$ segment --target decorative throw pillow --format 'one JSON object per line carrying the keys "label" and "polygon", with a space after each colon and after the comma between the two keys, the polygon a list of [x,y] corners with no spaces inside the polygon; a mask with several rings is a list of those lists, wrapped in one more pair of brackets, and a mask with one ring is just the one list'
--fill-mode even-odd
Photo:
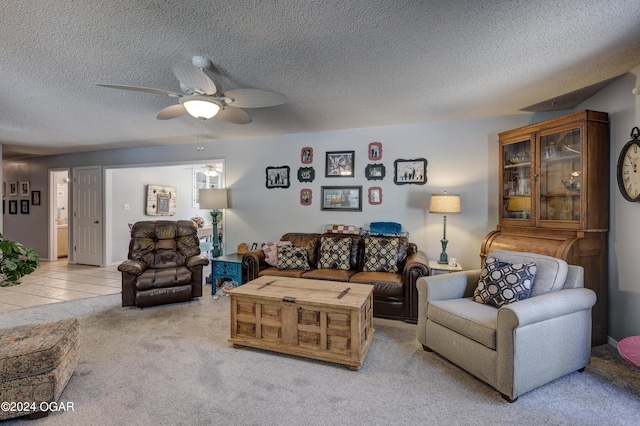
{"label": "decorative throw pillow", "polygon": [[347,234],[360,235],[360,228],[350,225],[328,225],[326,228],[325,232],[328,233]]}
{"label": "decorative throw pillow", "polygon": [[291,241],[278,241],[276,242],[268,242],[262,244],[262,249],[265,255],[265,259],[266,263],[272,266],[277,266],[277,262],[278,252],[277,247],[287,245],[292,245]]}
{"label": "decorative throw pillow", "polygon": [[310,268],[308,258],[308,250],[303,247],[298,247],[289,245],[278,246],[277,265],[278,269],[298,269],[309,270]]}
{"label": "decorative throw pillow", "polygon": [[318,268],[327,269],[333,269],[350,270],[350,254],[352,242],[352,238],[328,237],[321,237],[318,265]]}
{"label": "decorative throw pillow", "polygon": [[519,264],[512,264],[500,261],[491,257],[487,257],[483,266],[478,286],[474,292],[473,299],[477,302],[492,305],[499,308],[504,305],[518,301],[527,299],[530,295],[537,268],[535,263]]}
{"label": "decorative throw pillow", "polygon": [[372,272],[398,272],[398,256],[399,238],[377,237],[364,237],[364,262],[363,271]]}

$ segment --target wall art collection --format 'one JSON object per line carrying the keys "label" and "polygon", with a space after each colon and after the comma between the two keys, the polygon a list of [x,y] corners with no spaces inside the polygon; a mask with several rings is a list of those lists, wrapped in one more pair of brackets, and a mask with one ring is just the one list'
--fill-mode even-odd
{"label": "wall art collection", "polygon": [[[321,186],[320,205],[322,211],[362,211],[363,187],[359,185],[343,185],[339,186]],[[427,161],[424,157],[413,159],[396,159],[393,164],[394,170],[394,185],[424,185],[427,181]],[[355,178],[356,153],[353,149],[348,151],[325,151],[325,178]],[[364,171],[365,177],[368,181],[383,181],[386,176],[386,168],[382,161],[383,147],[381,142],[371,142],[367,149],[367,159],[373,163],[366,164]],[[266,189],[290,188],[290,166],[266,166]],[[312,147],[303,147],[300,153],[300,161],[304,166],[297,168],[297,180],[302,183],[309,183],[315,181],[316,175],[314,167],[310,166],[314,160],[314,151]],[[382,186],[372,186],[367,189],[367,202],[373,206],[383,204]],[[313,193],[312,188],[304,188],[300,190],[299,199],[300,204],[306,206],[312,205]]]}
{"label": "wall art collection", "polygon": [[[31,198],[16,200],[9,200],[8,206],[10,211],[6,212],[6,201],[3,199],[3,203],[2,214],[18,214],[18,211],[22,214],[29,214],[30,210],[30,206],[40,206],[41,191],[30,191],[30,181],[13,181],[8,183],[8,192],[7,189],[7,182],[2,182],[2,195],[4,199],[5,196],[16,197],[29,197]],[[18,210],[18,204],[21,208]]]}

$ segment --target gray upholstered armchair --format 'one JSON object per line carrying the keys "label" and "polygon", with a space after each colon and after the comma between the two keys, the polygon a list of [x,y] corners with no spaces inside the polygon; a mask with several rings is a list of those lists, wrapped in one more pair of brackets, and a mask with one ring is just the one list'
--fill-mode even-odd
{"label": "gray upholstered armchair", "polygon": [[583,287],[583,267],[569,265],[563,260],[532,253],[501,251],[489,252],[488,257],[514,264],[534,262],[537,269],[529,298],[505,305],[499,308],[474,301],[472,297],[479,281],[481,270],[477,270],[419,278],[417,282],[418,298],[418,315],[417,336],[426,351],[434,351],[498,390],[507,401],[514,402],[520,395],[574,371],[583,371],[590,361],[591,331],[591,309],[596,300],[595,292]]}

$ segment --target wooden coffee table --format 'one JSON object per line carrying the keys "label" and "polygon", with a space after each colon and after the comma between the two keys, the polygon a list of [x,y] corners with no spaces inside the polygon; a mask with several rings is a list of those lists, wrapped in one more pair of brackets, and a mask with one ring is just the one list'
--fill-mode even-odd
{"label": "wooden coffee table", "polygon": [[375,332],[372,326],[373,305],[372,286],[364,284],[267,276],[263,276],[229,291],[231,299],[231,336],[229,340],[237,348],[247,346],[343,364],[352,370],[359,370],[363,363]]}

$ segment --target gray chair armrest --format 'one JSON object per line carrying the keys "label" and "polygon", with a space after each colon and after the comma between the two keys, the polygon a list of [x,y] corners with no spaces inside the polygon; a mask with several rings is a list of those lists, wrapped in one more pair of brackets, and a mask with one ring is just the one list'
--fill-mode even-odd
{"label": "gray chair armrest", "polygon": [[596,301],[596,295],[592,290],[584,288],[575,288],[573,289],[566,289],[544,294],[504,306],[498,310],[498,327],[510,330],[520,327],[567,315],[576,312],[592,308]]}
{"label": "gray chair armrest", "polygon": [[[453,299],[466,297],[470,297],[477,286],[481,270],[466,271],[425,277],[420,278],[417,285],[420,299],[428,301]],[[424,298],[421,296],[420,287],[423,287]]]}
{"label": "gray chair armrest", "polygon": [[417,335],[419,341],[424,344],[426,341],[426,337],[425,333],[427,320],[427,310],[429,301],[454,299],[468,297],[472,294],[477,285],[480,275],[481,270],[472,270],[447,274],[443,274],[432,276],[422,277],[417,280],[416,285],[418,293],[418,312]]}

